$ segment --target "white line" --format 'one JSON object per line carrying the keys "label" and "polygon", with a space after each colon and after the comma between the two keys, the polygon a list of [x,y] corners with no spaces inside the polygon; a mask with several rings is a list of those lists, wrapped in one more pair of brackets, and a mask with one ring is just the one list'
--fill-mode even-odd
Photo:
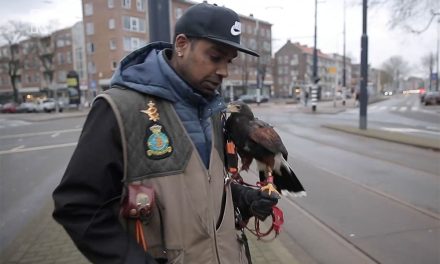
{"label": "white line", "polygon": [[50,149],[59,148],[76,146],[77,144],[77,142],[72,142],[74,143],[68,143],[53,145],[43,146],[26,148],[22,148],[18,149],[16,148],[9,150],[4,151],[0,151],[0,155],[6,154],[10,154],[17,153],[33,151]]}
{"label": "white line", "polygon": [[57,132],[53,134],[52,133],[51,137],[54,138],[59,136],[60,134],[60,132]]}
{"label": "white line", "polygon": [[21,149],[22,149],[26,146],[25,145],[21,145],[19,146],[18,146],[10,150],[11,151],[15,151]]}
{"label": "white line", "polygon": [[68,129],[64,130],[48,131],[43,132],[27,133],[20,134],[8,135],[0,136],[0,139],[14,138],[25,137],[43,135],[47,135],[57,133],[62,133],[77,132],[82,130],[79,128],[77,129]]}
{"label": "white line", "polygon": [[407,107],[405,106],[401,107],[400,108],[398,111],[403,112],[407,110]]}

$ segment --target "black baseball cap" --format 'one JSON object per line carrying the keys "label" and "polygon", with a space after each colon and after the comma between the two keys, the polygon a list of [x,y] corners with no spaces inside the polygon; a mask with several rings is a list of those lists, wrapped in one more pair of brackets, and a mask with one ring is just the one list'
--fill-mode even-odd
{"label": "black baseball cap", "polygon": [[190,37],[194,37],[208,39],[237,49],[238,50],[251,55],[259,57],[258,53],[245,47],[240,44],[241,26],[239,15],[232,10],[227,8],[205,3],[201,3],[193,6],[186,10],[176,23],[175,28],[175,37],[179,34],[184,34]]}

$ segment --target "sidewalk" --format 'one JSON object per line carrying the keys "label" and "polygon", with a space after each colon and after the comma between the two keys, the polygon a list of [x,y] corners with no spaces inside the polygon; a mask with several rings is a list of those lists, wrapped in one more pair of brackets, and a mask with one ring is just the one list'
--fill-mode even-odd
{"label": "sidewalk", "polygon": [[[44,208],[17,237],[5,251],[1,253],[0,259],[0,263],[7,264],[25,264],[29,263],[36,264],[53,264],[57,263],[68,264],[83,264],[90,263],[77,249],[62,227],[53,220],[51,216],[53,209],[52,199],[48,199],[47,203]],[[247,235],[249,242],[253,264],[264,264],[268,263],[275,264],[293,264],[304,263],[299,261],[293,254],[305,255],[300,248],[290,240],[282,233],[278,238],[269,243],[256,240],[254,236],[248,233]],[[307,259],[307,256],[298,256],[299,259]],[[267,229],[263,226],[264,230]]]}

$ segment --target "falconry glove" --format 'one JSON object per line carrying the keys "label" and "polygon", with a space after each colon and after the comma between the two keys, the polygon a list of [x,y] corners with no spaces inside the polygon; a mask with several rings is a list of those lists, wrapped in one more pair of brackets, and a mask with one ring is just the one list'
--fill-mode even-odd
{"label": "falconry glove", "polygon": [[279,198],[275,194],[271,195],[265,192],[261,192],[260,190],[247,187],[237,184],[231,184],[232,194],[234,203],[240,211],[242,215],[243,220],[246,221],[253,216],[263,221],[272,214],[272,207],[276,205]]}

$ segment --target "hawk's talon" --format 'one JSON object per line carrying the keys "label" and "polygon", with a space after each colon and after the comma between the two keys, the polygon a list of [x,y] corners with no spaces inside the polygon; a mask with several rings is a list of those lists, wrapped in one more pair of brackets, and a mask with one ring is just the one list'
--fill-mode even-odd
{"label": "hawk's talon", "polygon": [[273,191],[276,195],[278,199],[279,198],[282,196],[280,194],[276,189],[272,183],[267,183],[266,185],[260,188],[260,191],[264,192],[268,192],[269,196],[270,196]]}

